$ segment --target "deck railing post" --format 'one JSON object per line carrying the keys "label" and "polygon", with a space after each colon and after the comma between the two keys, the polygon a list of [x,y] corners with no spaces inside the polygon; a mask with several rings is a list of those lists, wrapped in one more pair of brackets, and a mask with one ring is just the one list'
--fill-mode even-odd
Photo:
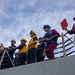
{"label": "deck railing post", "polygon": [[63,51],[64,57],[66,57],[66,52],[65,45],[64,38],[64,34],[62,32],[61,37],[62,35],[62,39]]}

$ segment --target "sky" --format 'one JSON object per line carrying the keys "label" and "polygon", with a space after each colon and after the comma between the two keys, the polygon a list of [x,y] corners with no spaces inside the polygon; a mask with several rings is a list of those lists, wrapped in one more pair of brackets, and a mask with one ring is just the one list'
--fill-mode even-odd
{"label": "sky", "polygon": [[8,46],[10,45],[10,41],[13,39],[15,39],[17,42],[17,46],[20,42],[20,39],[23,37],[27,38],[28,41],[30,38],[29,32],[32,30],[36,31],[38,37],[40,37],[44,35],[43,25],[48,24],[53,28],[51,29],[56,29],[61,35],[62,31],[64,33],[66,32],[62,30],[60,24],[61,21],[65,18],[66,18],[69,25],[68,28],[71,29],[73,24],[73,17],[75,17],[75,0],[0,0],[0,42],[4,44],[4,46]]}

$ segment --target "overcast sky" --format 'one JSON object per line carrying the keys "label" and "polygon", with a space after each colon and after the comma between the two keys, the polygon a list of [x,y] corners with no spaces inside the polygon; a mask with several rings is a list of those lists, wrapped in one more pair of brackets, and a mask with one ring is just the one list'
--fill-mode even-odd
{"label": "overcast sky", "polygon": [[44,32],[42,28],[44,24],[48,24],[53,28],[51,29],[55,29],[61,33],[62,32],[63,32],[60,25],[60,22],[65,18],[67,19],[69,26],[68,28],[70,28],[68,29],[72,28],[73,22],[73,18],[75,15],[75,0],[0,0],[0,42],[2,42],[5,46],[9,46],[10,45],[10,41],[11,39],[15,39],[17,42],[18,45],[19,41],[22,37],[28,38],[27,39],[28,41],[30,37],[29,32],[32,30],[36,31],[38,35],[38,37],[40,37],[44,35]]}

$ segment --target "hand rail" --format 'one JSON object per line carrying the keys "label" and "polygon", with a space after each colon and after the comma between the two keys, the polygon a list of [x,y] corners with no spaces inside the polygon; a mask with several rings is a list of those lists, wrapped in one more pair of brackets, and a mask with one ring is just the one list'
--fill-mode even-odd
{"label": "hand rail", "polygon": [[[75,35],[69,38],[70,37],[67,37],[67,33],[63,34],[63,32],[60,37],[62,38],[62,42],[60,43],[58,43],[58,45],[54,53],[55,55],[59,55],[59,54],[61,55],[58,57],[65,57],[71,55],[73,53],[75,53],[75,51],[73,49],[71,52],[71,49],[75,47]],[[3,60],[3,58],[6,58],[4,61],[4,62],[8,60],[7,58],[10,58],[9,59],[12,65],[12,67],[15,67],[9,55],[8,51],[5,50],[2,55],[3,56],[0,56],[1,61],[0,62],[0,70],[2,65],[3,66],[4,66],[8,64],[9,63],[2,64]],[[4,56],[6,52],[8,56],[6,56],[4,57]],[[74,41],[72,40],[74,37]],[[63,53],[63,55],[60,54],[61,53]],[[66,41],[65,38],[67,38],[67,39]],[[68,47],[70,48],[66,48],[68,49],[65,48]],[[69,40],[69,44],[68,42]],[[68,46],[72,46],[70,47]],[[49,55],[51,55],[50,53]],[[57,56],[56,58],[58,58]],[[67,44],[66,45],[66,43],[67,43]],[[60,46],[61,45],[63,46]],[[58,47],[59,46],[61,47]],[[59,51],[59,49],[60,49],[60,50]],[[69,51],[70,51],[70,52],[69,53]],[[68,52],[68,53],[67,54],[67,52]]]}

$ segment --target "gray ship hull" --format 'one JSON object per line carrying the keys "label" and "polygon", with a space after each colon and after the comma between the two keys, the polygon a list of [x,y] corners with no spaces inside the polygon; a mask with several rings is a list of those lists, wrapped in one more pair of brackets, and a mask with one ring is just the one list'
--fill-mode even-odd
{"label": "gray ship hull", "polygon": [[75,55],[73,56],[68,57],[60,58],[53,60],[45,61],[38,63],[27,65],[22,66],[18,67],[11,68],[3,70],[0,70],[0,75],[75,75]]}

